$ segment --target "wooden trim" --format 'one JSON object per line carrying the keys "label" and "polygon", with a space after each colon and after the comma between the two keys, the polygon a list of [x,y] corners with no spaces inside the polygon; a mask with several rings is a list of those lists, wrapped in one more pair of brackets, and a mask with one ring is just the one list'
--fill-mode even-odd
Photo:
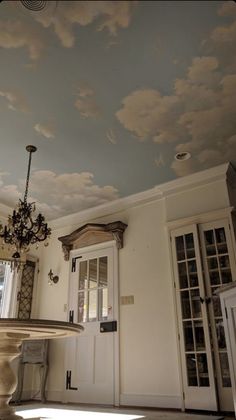
{"label": "wooden trim", "polygon": [[117,248],[120,249],[123,247],[123,234],[128,225],[120,221],[110,223],[106,224],[101,224],[89,223],[84,225],[71,233],[71,234],[57,238],[62,244],[62,249],[64,254],[64,258],[67,262],[69,259],[69,255],[71,250],[82,248],[88,246],[97,244],[113,240],[116,240]]}

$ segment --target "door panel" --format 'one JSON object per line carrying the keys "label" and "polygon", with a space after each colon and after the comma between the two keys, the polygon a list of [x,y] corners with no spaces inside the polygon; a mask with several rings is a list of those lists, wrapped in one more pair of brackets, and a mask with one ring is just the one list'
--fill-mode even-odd
{"label": "door panel", "polygon": [[100,326],[101,322],[113,320],[114,294],[113,282],[114,270],[114,248],[110,247],[93,251],[81,253],[72,256],[76,259],[76,264],[74,270],[71,274],[70,283],[70,289],[69,310],[74,314],[74,322],[77,322],[84,326],[84,331],[76,338],[72,338],[68,348],[66,362],[66,370],[71,371],[71,377],[73,381],[73,386],[69,388],[79,388],[77,389],[67,389],[65,393],[65,400],[69,402],[94,403],[114,405],[114,343],[116,332],[100,332]]}
{"label": "door panel", "polygon": [[199,409],[217,411],[217,400],[216,396],[215,385],[208,319],[205,300],[205,289],[203,279],[203,274],[200,255],[197,229],[195,225],[190,226],[173,231],[171,236],[172,240],[172,250],[174,258],[174,269],[176,282],[175,286],[176,292],[179,330],[184,392],[185,396],[185,408],[192,409]]}
{"label": "door panel", "polygon": [[174,271],[176,282],[176,293],[180,339],[180,347],[186,408],[214,410],[233,411],[233,403],[226,343],[220,299],[217,293],[218,288],[232,282],[236,277],[236,266],[228,218],[222,220],[179,228],[172,232],[172,250],[174,261]]}
{"label": "door panel", "polygon": [[222,220],[218,222],[203,224],[199,226],[202,247],[203,265],[206,287],[207,299],[208,303],[207,305],[211,326],[212,339],[214,348],[214,356],[216,371],[216,377],[220,411],[233,411],[233,405],[232,392],[231,385],[229,367],[224,328],[220,300],[219,296],[215,293],[218,288],[232,282],[233,278],[235,279],[235,266],[233,256],[228,220]]}

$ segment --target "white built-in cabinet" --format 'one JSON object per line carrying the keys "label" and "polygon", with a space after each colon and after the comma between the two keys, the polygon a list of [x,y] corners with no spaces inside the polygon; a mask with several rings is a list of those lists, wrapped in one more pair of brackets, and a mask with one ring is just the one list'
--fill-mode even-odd
{"label": "white built-in cabinet", "polygon": [[171,230],[170,233],[173,264],[175,298],[178,324],[178,335],[180,355],[184,408],[189,409],[195,409],[217,411],[233,411],[233,403],[231,383],[220,299],[216,291],[222,286],[236,280],[236,272],[235,249],[232,219],[230,215],[222,219],[211,221],[209,215],[207,223],[190,223]]}
{"label": "white built-in cabinet", "polygon": [[227,346],[229,363],[230,369],[230,374],[232,386],[235,415],[236,417],[236,281],[219,289],[219,294],[221,301],[222,312],[224,321],[226,342]]}

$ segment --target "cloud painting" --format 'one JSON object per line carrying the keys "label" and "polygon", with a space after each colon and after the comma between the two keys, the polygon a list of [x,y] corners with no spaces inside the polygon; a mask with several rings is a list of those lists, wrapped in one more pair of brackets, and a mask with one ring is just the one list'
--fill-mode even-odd
{"label": "cloud painting", "polygon": [[[157,184],[229,161],[236,164],[236,57],[235,53],[236,35],[236,3],[232,1],[177,2],[129,1],[109,1],[70,1],[50,2],[43,12],[29,12],[21,4],[13,2],[1,2],[0,7],[0,51],[1,55],[0,78],[0,130],[4,145],[5,154],[0,161],[0,202],[13,206],[24,190],[24,178],[26,162],[25,148],[26,144],[35,144],[39,150],[34,157],[30,187],[30,194],[51,218],[57,217],[96,206],[152,187]],[[189,160],[177,161],[174,155],[187,151],[191,156]],[[12,156],[17,156],[17,164],[12,165]]]}

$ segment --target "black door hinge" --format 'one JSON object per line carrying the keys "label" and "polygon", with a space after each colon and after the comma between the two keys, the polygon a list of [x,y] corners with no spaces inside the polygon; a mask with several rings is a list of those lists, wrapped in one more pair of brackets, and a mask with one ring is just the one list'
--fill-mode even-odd
{"label": "black door hinge", "polygon": [[71,384],[71,370],[67,370],[66,373],[66,390],[78,390],[78,388],[76,387],[72,387]]}
{"label": "black door hinge", "polygon": [[72,266],[71,271],[74,272],[76,271],[76,260],[82,258],[82,256],[80,256],[72,258]]}
{"label": "black door hinge", "polygon": [[72,323],[74,322],[74,310],[70,310],[69,313],[69,322]]}
{"label": "black door hinge", "polygon": [[72,267],[71,271],[74,272],[76,271],[76,258],[72,258]]}
{"label": "black door hinge", "polygon": [[226,306],[225,309],[226,319],[228,319],[228,315],[227,308]]}

